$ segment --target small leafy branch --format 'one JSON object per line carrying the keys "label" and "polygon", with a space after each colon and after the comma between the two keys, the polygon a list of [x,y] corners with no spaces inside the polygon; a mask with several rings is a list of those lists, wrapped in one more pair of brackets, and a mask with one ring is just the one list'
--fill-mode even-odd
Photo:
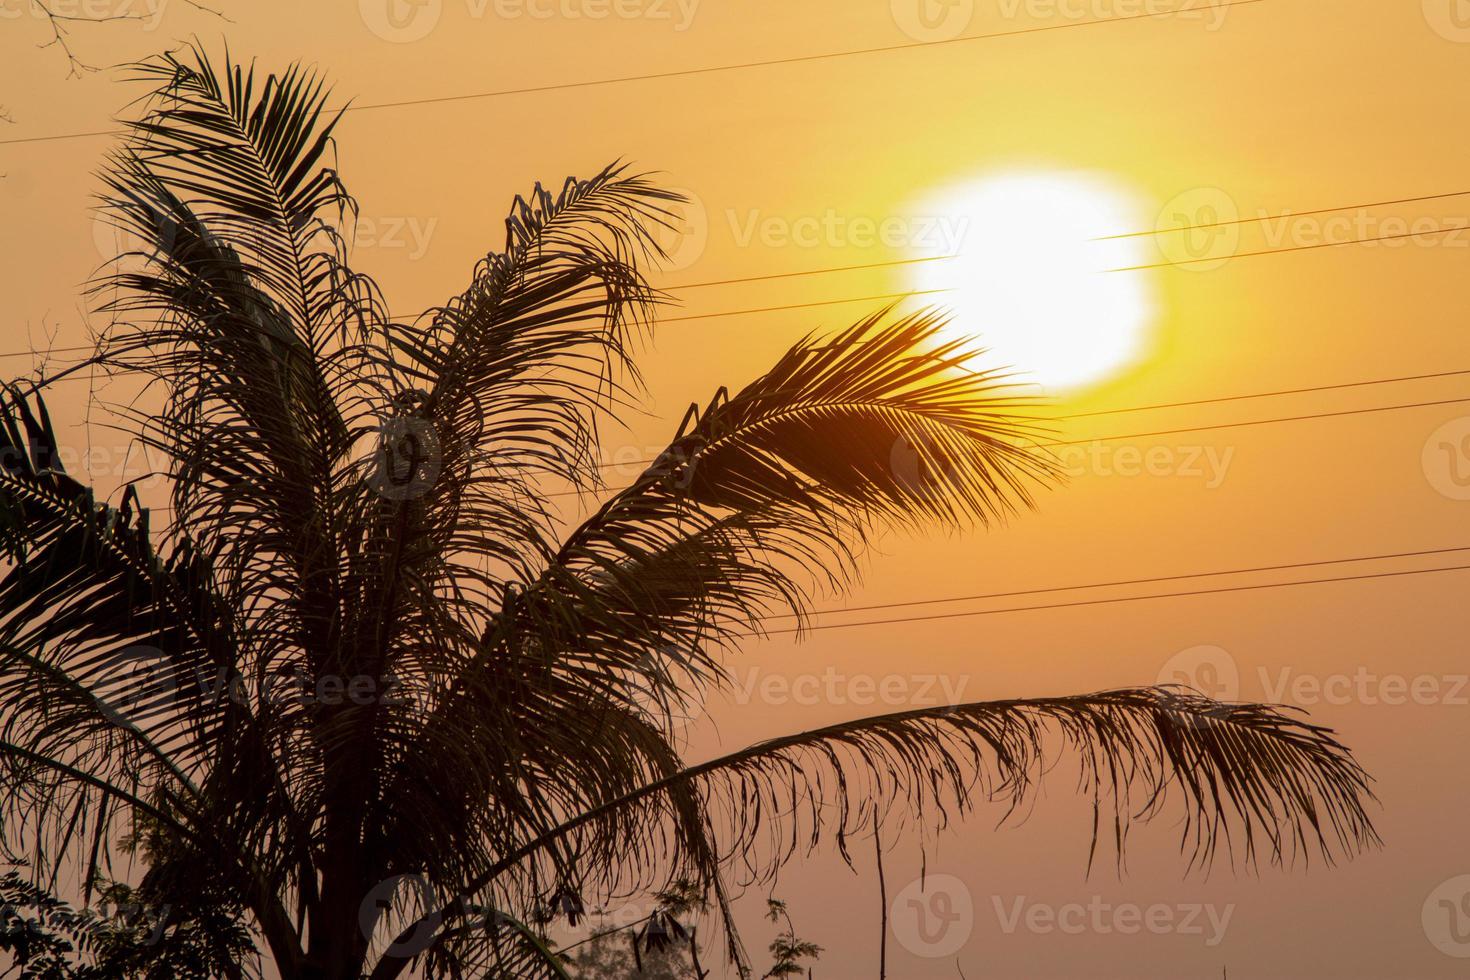
{"label": "small leafy branch", "polygon": [[810,976],[810,968],[802,966],[804,960],[816,961],[823,951],[821,946],[798,937],[784,901],[773,898],[768,900],[767,919],[772,922],[783,923],[786,929],[768,946],[775,961],[771,969],[761,979],[798,976],[805,971]]}
{"label": "small leafy branch", "polygon": [[[601,980],[707,980],[712,974],[702,965],[696,920],[708,910],[707,898],[696,883],[684,879],[658,895],[655,911],[634,923],[598,932],[562,951],[574,977]],[[768,946],[773,965],[759,976],[759,980],[811,975],[806,961],[817,962],[823,947],[798,937],[785,902],[774,897],[767,900],[766,920],[785,927]]]}

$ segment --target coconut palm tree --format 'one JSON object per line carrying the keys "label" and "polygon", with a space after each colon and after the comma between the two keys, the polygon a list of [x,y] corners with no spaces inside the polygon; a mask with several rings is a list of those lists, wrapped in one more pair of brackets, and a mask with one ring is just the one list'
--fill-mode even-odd
{"label": "coconut palm tree", "polygon": [[[852,586],[871,535],[897,529],[985,527],[1025,509],[1056,472],[1031,427],[1035,410],[999,372],[969,369],[974,352],[944,336],[939,314],[875,314],[842,331],[801,339],[764,375],[689,412],[666,450],[626,487],[604,485],[597,440],[640,395],[634,359],[665,297],[645,279],[679,198],[620,166],[514,201],[503,250],[484,256],[461,294],[409,323],[391,320],[375,283],[348,266],[355,207],[334,167],[333,116],[321,77],[301,67],[267,77],[197,50],[135,67],[150,93],[104,171],[106,213],[138,242],[97,281],[97,303],[112,319],[92,363],[145,379],[144,395],[116,416],[166,467],[172,517],[157,523],[130,486],[104,502],[65,469],[45,404],[49,379],[9,385],[4,392],[0,535],[8,570],[0,582],[0,838],[44,883],[104,881],[131,854],[134,894],[165,910],[166,935],[228,912],[240,917],[281,977],[390,980],[405,973],[527,978],[565,975],[546,938],[551,923],[615,894],[693,880],[706,894],[728,960],[749,971],[730,909],[731,892],[823,842],[843,843],[898,813],[932,830],[985,801],[1021,805],[1056,751],[1072,751],[1098,815],[1092,834],[1120,842],[1130,822],[1164,812],[1183,819],[1185,861],[1338,858],[1373,843],[1367,777],[1331,732],[1264,705],[1222,705],[1185,690],[1149,689],[909,710],[796,733],[691,765],[671,720],[727,683],[729,658],[774,615],[805,622],[815,600]],[[570,527],[564,505],[591,498],[592,515]]]}

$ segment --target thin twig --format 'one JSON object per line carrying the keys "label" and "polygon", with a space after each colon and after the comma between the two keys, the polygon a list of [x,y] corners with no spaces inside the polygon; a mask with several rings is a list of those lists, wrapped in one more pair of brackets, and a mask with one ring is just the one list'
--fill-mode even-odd
{"label": "thin twig", "polygon": [[875,848],[880,900],[881,927],[880,932],[880,943],[879,980],[886,980],[886,952],[888,925],[888,907],[886,895],[886,884],[883,865],[883,857],[878,808],[875,802],[873,806]]}

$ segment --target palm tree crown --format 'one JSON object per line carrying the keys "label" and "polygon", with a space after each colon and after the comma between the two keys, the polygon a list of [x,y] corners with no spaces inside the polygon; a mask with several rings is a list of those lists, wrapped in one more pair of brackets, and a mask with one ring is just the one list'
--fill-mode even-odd
{"label": "palm tree crown", "polygon": [[[695,766],[682,759],[673,724],[684,702],[720,689],[738,642],[775,614],[805,620],[813,597],[851,585],[870,535],[889,528],[985,526],[1024,508],[1055,473],[1006,377],[963,367],[973,352],[940,336],[940,316],[878,314],[831,335],[801,339],[766,375],[689,413],[667,450],[626,488],[601,482],[597,438],[640,393],[634,358],[664,298],[644,277],[678,197],[619,166],[514,201],[503,248],[479,261],[464,292],[409,324],[391,321],[375,283],[347,265],[355,205],[331,164],[333,124],[322,80],[303,68],[268,76],[194,52],[136,66],[152,95],[104,170],[107,214],[141,243],[95,286],[113,321],[95,362],[146,378],[150,412],[118,410],[120,421],[167,464],[173,519],[157,527],[130,488],[108,504],[61,468],[41,382],[5,388],[0,539],[9,568],[0,584],[0,838],[40,876],[71,868],[90,887],[121,849],[141,858],[136,893],[167,913],[168,936],[226,915],[249,926],[282,977],[391,980],[414,964],[431,974],[528,978],[566,975],[545,937],[550,921],[610,895],[692,881],[717,913],[728,956],[743,973],[747,958],[729,915],[729,891],[821,842],[869,832],[897,807],[936,827],[984,799],[1019,804],[1046,766],[1048,743],[1076,751],[1085,792],[1120,843],[1129,820],[1167,811],[1184,816],[1187,860],[1208,863],[1223,841],[1240,860],[1346,855],[1372,842],[1367,777],[1329,731],[1261,705],[1222,705],[1189,692],[1159,689],[910,710],[783,737]],[[606,501],[570,530],[550,494],[564,489]],[[227,976],[255,969],[233,946],[215,951]]]}

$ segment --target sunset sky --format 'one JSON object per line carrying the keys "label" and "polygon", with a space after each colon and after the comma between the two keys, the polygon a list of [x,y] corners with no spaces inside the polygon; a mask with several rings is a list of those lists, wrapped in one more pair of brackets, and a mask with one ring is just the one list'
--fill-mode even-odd
{"label": "sunset sky", "polygon": [[[379,280],[400,319],[460,292],[479,256],[504,244],[503,219],[515,195],[624,159],[691,195],[684,235],[667,237],[676,267],[655,277],[676,299],[643,359],[650,411],[604,443],[609,463],[647,459],[665,444],[689,404],[755,378],[804,333],[841,327],[908,291],[959,288],[900,301],[954,306],[955,330],[1014,354],[1012,366],[1054,384],[1053,427],[1071,479],[1005,528],[959,538],[883,538],[861,589],[827,608],[1029,593],[823,616],[820,624],[900,620],[754,641],[730,665],[739,690],[690,723],[690,758],[833,721],[943,701],[1054,695],[1167,682],[1192,683],[1221,698],[1296,703],[1337,731],[1375,778],[1384,848],[1343,865],[1187,876],[1167,821],[1135,831],[1121,877],[1107,852],[1088,875],[1089,809],[1061,764],[1024,825],[994,829],[1001,810],[984,808],[935,837],[890,830],[885,866],[891,902],[926,870],[946,899],[916,910],[896,901],[888,952],[891,978],[987,977],[1463,977],[1470,945],[1470,849],[1470,687],[1464,637],[1470,570],[1364,577],[1469,564],[1470,534],[1470,351],[1460,293],[1470,249],[1470,129],[1470,5],[1460,0],[1251,0],[1222,7],[1151,0],[437,0],[310,4],[221,0],[227,22],[179,0],[132,0],[137,23],[75,24],[67,38],[75,57],[97,67],[144,56],[193,36],[274,70],[298,59],[317,64],[355,107],[339,127],[338,168],[362,207],[354,264]],[[68,58],[24,0],[0,0],[0,199],[6,376],[29,373],[32,349],[77,346],[101,326],[81,288],[116,243],[91,210],[111,118],[142,92],[105,70],[68,79]],[[856,875],[828,850],[788,866],[776,887],[804,936],[826,947],[817,977],[875,975],[880,910],[870,848],[855,850]],[[87,420],[88,383],[80,376],[50,396],[69,443],[106,489],[146,471],[123,437]],[[1123,602],[1076,603],[1310,580],[1346,581]],[[754,948],[770,940],[756,890],[741,906]],[[1044,912],[1077,905],[1112,909],[1048,929]],[[1127,904],[1175,925],[1122,931]],[[1287,565],[1305,566],[1214,577],[1169,577]],[[119,402],[134,394],[119,383],[95,394]]]}

